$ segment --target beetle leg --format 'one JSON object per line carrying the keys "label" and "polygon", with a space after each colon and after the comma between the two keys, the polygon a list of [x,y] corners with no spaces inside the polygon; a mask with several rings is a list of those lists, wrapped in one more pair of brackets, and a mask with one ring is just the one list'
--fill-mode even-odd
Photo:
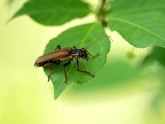
{"label": "beetle leg", "polygon": [[53,60],[53,63],[57,65],[58,65],[62,62],[59,60]]}
{"label": "beetle leg", "polygon": [[79,65],[79,61],[80,60],[76,59],[76,66],[78,71],[85,73],[92,77],[96,77],[94,75],[89,72],[81,70],[80,71]]}
{"label": "beetle leg", "polygon": [[68,78],[66,72],[66,66],[68,66],[71,62],[72,58],[70,58],[64,65],[64,70],[65,78],[64,82],[67,82]]}
{"label": "beetle leg", "polygon": [[62,46],[58,45],[57,46],[55,49],[55,51],[59,49],[61,49],[61,47]]}
{"label": "beetle leg", "polygon": [[49,82],[51,74],[53,73],[53,70],[51,65],[49,65],[50,71],[48,75],[48,82]]}
{"label": "beetle leg", "polygon": [[91,57],[95,58],[99,56],[98,52],[96,55],[93,55],[87,51],[88,55],[93,56]]}
{"label": "beetle leg", "polygon": [[49,64],[50,63],[52,64],[49,65],[50,71],[48,75],[48,82],[49,82],[51,74],[53,73],[53,69],[52,66],[53,68],[52,63],[54,64],[60,65],[59,64],[62,62],[59,60],[49,60]]}

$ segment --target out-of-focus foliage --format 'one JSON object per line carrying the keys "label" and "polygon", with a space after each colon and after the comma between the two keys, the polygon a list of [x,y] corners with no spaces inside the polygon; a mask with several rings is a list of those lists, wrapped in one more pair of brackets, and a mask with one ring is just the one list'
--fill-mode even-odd
{"label": "out-of-focus foliage", "polygon": [[7,5],[9,5],[9,6],[16,0],[6,0]]}
{"label": "out-of-focus foliage", "polygon": [[147,63],[151,63],[152,65],[153,62],[157,62],[162,65],[165,66],[165,48],[159,47],[153,47],[153,48],[149,55],[147,55],[143,61],[143,64]]}
{"label": "out-of-focus foliage", "polygon": [[158,86],[159,86],[156,92],[156,94],[152,102],[151,103],[151,108],[157,113],[161,114],[165,113],[165,110],[161,108],[165,103],[165,49],[161,47],[153,47],[153,48],[150,52],[144,59],[142,63],[143,66],[148,66],[146,67],[153,66],[155,68],[154,73],[150,76],[153,77],[158,78],[159,82],[158,81]]}
{"label": "out-of-focus foliage", "polygon": [[119,61],[108,62],[102,70],[98,73],[94,79],[90,81],[91,82],[86,85],[74,85],[72,91],[73,89],[73,94],[79,93],[81,94],[82,92],[86,95],[90,93],[91,92],[96,92],[101,94],[102,92],[106,91],[110,91],[117,88],[122,87],[133,86],[137,84],[139,82],[137,81],[143,79],[138,77],[142,77],[142,72],[141,68],[139,68],[129,65],[131,64],[123,61],[121,61],[117,60]]}

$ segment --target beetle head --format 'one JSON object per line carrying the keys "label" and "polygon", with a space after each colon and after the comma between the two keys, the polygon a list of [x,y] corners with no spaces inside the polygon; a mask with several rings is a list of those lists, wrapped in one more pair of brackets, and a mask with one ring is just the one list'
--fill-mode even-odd
{"label": "beetle head", "polygon": [[80,57],[87,60],[90,59],[88,57],[88,53],[86,49],[85,48],[81,48],[79,51],[79,57]]}

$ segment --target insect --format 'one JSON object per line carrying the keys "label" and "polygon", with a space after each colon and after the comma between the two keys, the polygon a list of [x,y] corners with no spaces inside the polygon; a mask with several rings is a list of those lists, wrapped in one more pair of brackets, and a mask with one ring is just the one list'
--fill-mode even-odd
{"label": "insect", "polygon": [[69,47],[61,48],[61,46],[59,45],[56,47],[54,52],[41,56],[36,60],[34,66],[41,67],[50,67],[50,71],[48,75],[48,82],[50,79],[51,75],[53,72],[52,66],[53,64],[60,65],[62,62],[67,61],[63,64],[64,68],[64,72],[65,78],[64,82],[66,83],[68,81],[68,77],[66,73],[66,67],[70,64],[74,57],[76,60],[76,66],[77,70],[88,75],[92,77],[94,77],[95,76],[91,73],[85,70],[81,70],[79,66],[79,58],[81,58],[87,60],[89,59],[89,55],[90,56],[94,58],[98,57],[98,53],[95,55],[93,55],[87,51],[88,48],[97,41],[102,38],[106,36],[103,36],[99,38],[92,43],[90,44],[85,48],[78,49],[75,47]]}

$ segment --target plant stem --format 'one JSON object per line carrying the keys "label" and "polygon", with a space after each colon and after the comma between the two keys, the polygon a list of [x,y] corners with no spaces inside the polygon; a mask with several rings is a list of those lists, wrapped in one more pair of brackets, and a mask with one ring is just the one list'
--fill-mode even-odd
{"label": "plant stem", "polygon": [[107,23],[105,19],[105,7],[104,9],[106,2],[106,0],[102,0],[100,8],[98,14],[98,19],[104,27],[105,25],[106,27]]}

